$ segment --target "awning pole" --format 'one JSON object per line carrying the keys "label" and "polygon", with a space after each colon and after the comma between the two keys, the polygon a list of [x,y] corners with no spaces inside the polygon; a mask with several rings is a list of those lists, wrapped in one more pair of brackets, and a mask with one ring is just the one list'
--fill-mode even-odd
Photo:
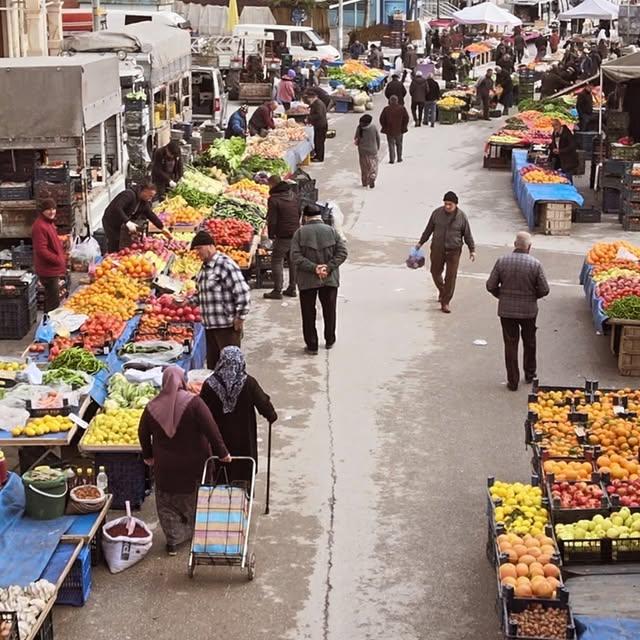
{"label": "awning pole", "polygon": [[[602,122],[603,116],[602,103],[599,110],[599,137],[603,136],[602,135]],[[600,67],[600,84],[601,102],[604,97],[603,84],[603,76],[602,67]]]}

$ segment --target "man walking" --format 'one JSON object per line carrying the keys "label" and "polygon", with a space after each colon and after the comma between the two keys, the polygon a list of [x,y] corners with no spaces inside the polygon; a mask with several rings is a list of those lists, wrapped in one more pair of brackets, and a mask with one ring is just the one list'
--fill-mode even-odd
{"label": "man walking", "polygon": [[299,288],[304,340],[306,345],[305,352],[311,355],[318,355],[318,337],[316,327],[316,301],[319,296],[323,312],[325,347],[330,350],[336,342],[336,308],[339,283],[339,268],[348,256],[346,245],[336,230],[322,221],[319,208],[315,205],[307,205],[304,210],[304,226],[297,230],[292,240],[291,257],[297,268],[297,280]]}
{"label": "man walking", "polygon": [[389,100],[393,96],[397,96],[399,104],[404,105],[404,99],[407,93],[407,91],[403,83],[399,80],[399,76],[395,73],[393,73],[391,81],[388,82],[385,91],[385,97]]}
{"label": "man walking", "polygon": [[403,135],[408,131],[409,116],[405,107],[399,103],[397,95],[392,95],[389,99],[389,104],[382,111],[379,120],[381,127],[381,131],[387,138],[389,154],[389,163],[394,164],[397,156],[398,163],[402,162],[403,144]]}
{"label": "man walking", "polygon": [[427,79],[427,92],[424,116],[424,125],[430,124],[431,128],[435,127],[436,115],[436,111],[437,107],[436,103],[440,98],[440,88],[438,82],[434,79],[433,74],[428,74]]}
{"label": "man walking", "polygon": [[427,98],[428,88],[428,84],[421,71],[417,71],[410,85],[409,91],[411,98],[411,109],[415,127],[418,127],[422,125],[425,103]]}
{"label": "man walking", "polygon": [[227,346],[241,346],[243,327],[250,308],[250,290],[239,267],[232,259],[216,250],[214,238],[205,231],[199,231],[192,240],[191,247],[202,261],[203,265],[196,278],[197,289],[194,303],[200,306],[202,319],[205,330],[207,353],[207,367],[213,371],[223,348]]}
{"label": "man walking", "polygon": [[324,162],[325,152],[325,143],[328,129],[327,110],[325,104],[318,97],[315,93],[305,93],[305,102],[310,105],[309,114],[307,120],[314,130],[314,155],[311,162]]}
{"label": "man walking", "polygon": [[526,46],[526,42],[524,37],[520,31],[514,36],[514,49],[515,51],[517,64],[521,64],[524,57],[525,50]]}
{"label": "man walking", "polygon": [[[449,305],[454,293],[457,274],[463,243],[468,247],[471,261],[475,261],[475,244],[467,217],[463,211],[458,208],[458,196],[451,190],[444,195],[443,206],[434,210],[415,249],[420,249],[429,239],[433,235],[430,252],[430,269],[433,280],[439,292],[438,300],[441,305],[441,311],[447,314],[451,312]],[[443,281],[443,273],[446,269],[445,275]]]}
{"label": "man walking", "polygon": [[531,235],[526,232],[519,232],[516,237],[514,245],[515,249],[512,253],[498,259],[486,283],[487,290],[499,300],[498,311],[502,327],[508,390],[514,391],[518,390],[519,378],[518,350],[520,333],[522,337],[524,351],[523,365],[526,383],[530,383],[536,375],[536,320],[538,309],[537,300],[549,294],[549,287],[541,263],[529,254],[531,246]]}
{"label": "man walking", "polygon": [[[269,179],[270,193],[267,205],[267,222],[269,238],[273,239],[272,264],[272,270],[274,282],[274,289],[270,292],[264,294],[264,298],[279,300],[284,296],[296,297],[296,269],[290,255],[291,242],[294,234],[300,226],[300,199],[293,189],[293,184],[283,180],[277,175],[272,175]],[[285,256],[288,260],[289,268],[289,287],[283,291],[283,270]]]}

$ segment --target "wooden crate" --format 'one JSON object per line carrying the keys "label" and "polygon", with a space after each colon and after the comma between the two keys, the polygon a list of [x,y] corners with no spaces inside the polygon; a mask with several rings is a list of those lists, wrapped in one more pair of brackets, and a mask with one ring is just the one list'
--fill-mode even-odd
{"label": "wooden crate", "polygon": [[624,325],[621,332],[618,359],[618,367],[620,375],[629,376],[636,376],[640,375],[640,326],[634,326]]}
{"label": "wooden crate", "polygon": [[540,214],[539,219],[542,232],[548,235],[569,235],[571,230],[571,225],[573,205],[570,203],[563,203],[551,202],[549,203],[544,203],[540,205]]}

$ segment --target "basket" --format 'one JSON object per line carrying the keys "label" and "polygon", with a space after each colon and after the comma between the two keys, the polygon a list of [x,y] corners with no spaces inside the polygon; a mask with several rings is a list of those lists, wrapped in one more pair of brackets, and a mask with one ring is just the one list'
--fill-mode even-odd
{"label": "basket", "polygon": [[0,316],[3,320],[0,324],[0,340],[20,340],[25,337],[35,322],[37,315],[37,305],[35,301],[29,302],[23,298],[6,298],[0,300]]}
{"label": "basket", "polygon": [[16,183],[6,184],[0,183],[0,201],[15,201],[30,200],[32,194],[31,183]]}
{"label": "basket", "polygon": [[92,584],[91,575],[91,551],[89,546],[85,545],[80,552],[69,573],[60,587],[56,601],[56,605],[84,606],[89,596]]}
{"label": "basket", "polygon": [[34,172],[34,181],[41,181],[59,183],[67,182],[69,179],[69,166],[66,162],[58,166],[40,165],[36,165]]}
{"label": "basket", "polygon": [[152,484],[148,468],[144,463],[141,454],[133,453],[97,453],[95,457],[95,467],[104,466],[109,479],[109,489],[112,495],[113,499],[111,508],[117,510],[125,510],[125,503],[129,501],[133,509],[139,509],[142,505],[147,494]]}
{"label": "basket", "polygon": [[14,612],[10,612],[0,611],[0,636],[5,640],[20,640],[18,627],[17,614]]}
{"label": "basket", "polygon": [[438,109],[438,122],[443,125],[454,124],[458,122],[458,111],[452,110]]}

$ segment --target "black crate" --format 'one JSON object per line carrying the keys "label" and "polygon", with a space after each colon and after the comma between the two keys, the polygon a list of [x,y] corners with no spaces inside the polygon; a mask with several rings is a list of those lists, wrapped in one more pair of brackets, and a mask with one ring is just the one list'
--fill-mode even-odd
{"label": "black crate", "polygon": [[61,182],[35,181],[34,186],[34,193],[36,200],[40,201],[51,198],[56,202],[56,205],[68,205],[72,203],[74,199],[74,192],[71,181]]}
{"label": "black crate", "polygon": [[640,216],[633,216],[626,214],[624,214],[621,221],[623,230],[628,231],[633,231],[635,232],[640,231]]}
{"label": "black crate", "polygon": [[574,208],[572,214],[572,222],[579,223],[600,223],[602,214],[601,210],[594,207],[585,207],[583,208]]}
{"label": "black crate", "polygon": [[629,112],[607,110],[605,116],[605,128],[607,132],[612,131],[627,131],[629,126]]}
{"label": "black crate", "polygon": [[32,190],[30,182],[18,185],[7,185],[0,183],[0,201],[17,201],[30,200],[32,196]]}
{"label": "black crate", "polygon": [[99,566],[102,562],[103,558],[102,547],[102,527],[99,527],[96,533],[89,543],[90,548],[91,560],[91,566],[94,567]]}
{"label": "black crate", "polygon": [[621,195],[620,188],[607,187],[603,187],[602,192],[602,213],[618,213],[620,210],[620,203]]}
{"label": "black crate", "polygon": [[6,278],[0,276],[0,300],[5,300],[11,298],[23,299],[28,304],[36,300],[37,286],[37,280],[34,275],[27,283],[19,278]]}
{"label": "black crate", "polygon": [[[570,509],[561,508],[558,502],[552,500],[552,489],[553,481],[551,476],[547,476],[545,484],[546,491],[550,506],[551,517],[554,524],[563,524],[574,523],[580,520],[590,520],[596,515],[601,515],[606,518],[610,512],[610,505],[605,488],[602,485],[599,473],[592,473],[592,479],[588,483],[599,487],[603,492],[600,508],[586,508],[582,509],[578,508]],[[571,486],[577,482],[570,482]]]}
{"label": "black crate", "polygon": [[37,315],[37,306],[35,300],[31,303],[21,298],[9,298],[5,299],[0,299],[0,318],[2,318],[0,325],[0,340],[19,340],[25,337],[35,322]]}
{"label": "black crate", "polygon": [[602,172],[604,176],[609,177],[615,177],[619,178],[623,177],[632,165],[634,163],[628,161],[611,159],[604,160]]}
{"label": "black crate", "polygon": [[67,416],[74,412],[77,408],[69,405],[67,398],[63,398],[63,406],[56,408],[34,408],[29,400],[26,401],[25,408],[28,411],[30,418],[36,418],[50,416]]}
{"label": "black crate", "polygon": [[538,637],[519,635],[516,622],[509,619],[510,615],[516,613],[521,613],[531,606],[538,605],[546,609],[550,608],[566,610],[567,614],[566,640],[574,640],[577,636],[575,622],[568,602],[540,601],[536,599],[525,601],[513,598],[510,601],[504,600],[503,621],[503,625],[506,640],[548,640],[543,637]]}
{"label": "black crate", "polygon": [[125,112],[130,111],[143,111],[147,106],[146,101],[138,100],[125,100]]}
{"label": "black crate", "polygon": [[95,457],[95,467],[104,466],[109,480],[109,490],[113,497],[111,509],[121,510],[125,509],[125,502],[129,501],[133,509],[140,509],[148,492],[151,488],[152,482],[148,469],[143,460],[141,454],[133,453],[97,453]]}
{"label": "black crate", "polygon": [[61,183],[69,181],[69,167],[68,163],[64,163],[58,166],[44,165],[36,165],[34,172],[34,181],[41,181],[57,183]]}
{"label": "black crate", "polygon": [[558,548],[564,565],[581,564],[598,564],[611,562],[611,550],[610,539],[576,540],[565,541],[556,537]]}
{"label": "black crate", "polygon": [[17,614],[14,612],[8,612],[0,611],[0,632],[2,632],[1,637],[5,640],[20,640],[18,627]]}
{"label": "black crate", "polygon": [[39,629],[35,635],[34,634],[33,640],[54,640],[54,633],[53,624],[52,613],[51,610],[41,624]]}
{"label": "black crate", "polygon": [[33,265],[33,246],[21,244],[11,249],[12,263],[14,269],[31,269]]}

